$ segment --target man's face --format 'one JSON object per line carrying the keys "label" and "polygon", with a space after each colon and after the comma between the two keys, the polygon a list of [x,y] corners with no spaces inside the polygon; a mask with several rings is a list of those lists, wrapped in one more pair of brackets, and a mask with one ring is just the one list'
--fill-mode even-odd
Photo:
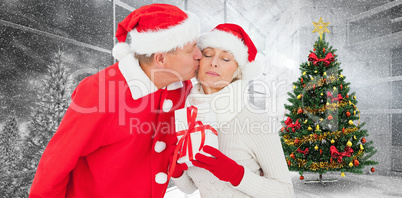
{"label": "man's face", "polygon": [[201,59],[202,55],[199,49],[198,49],[196,41],[192,41],[182,47],[184,48],[178,48],[175,52],[166,54],[166,62],[165,69],[167,69],[171,70],[172,75],[175,75],[178,79],[178,81],[181,81],[188,80],[194,77],[196,69],[198,69],[199,65],[199,59]]}

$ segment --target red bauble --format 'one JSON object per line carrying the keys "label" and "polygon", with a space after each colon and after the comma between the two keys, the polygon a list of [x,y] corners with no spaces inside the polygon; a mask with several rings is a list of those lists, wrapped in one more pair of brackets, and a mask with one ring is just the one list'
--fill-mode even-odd
{"label": "red bauble", "polygon": [[358,166],[359,165],[359,161],[357,160],[358,159],[354,160],[353,164],[355,165],[353,166]]}
{"label": "red bauble", "polygon": [[303,78],[301,78],[301,84],[303,84]]}
{"label": "red bauble", "polygon": [[345,128],[343,128],[342,131],[343,135],[345,132]]}
{"label": "red bauble", "polygon": [[371,172],[375,172],[375,168],[373,166],[371,169]]}
{"label": "red bauble", "polygon": [[315,90],[315,83],[313,86],[313,90]]}
{"label": "red bauble", "polygon": [[288,166],[292,166],[291,165],[290,159],[289,161],[287,161]]}
{"label": "red bauble", "polygon": [[332,120],[333,119],[332,115],[329,115],[328,118],[328,120]]}
{"label": "red bauble", "polygon": [[313,51],[317,50],[315,49],[314,47]]}
{"label": "red bauble", "polygon": [[346,94],[346,98],[349,98],[348,94]]}
{"label": "red bauble", "polygon": [[293,159],[295,159],[295,155],[292,153],[291,152],[290,157]]}
{"label": "red bauble", "polygon": [[348,111],[346,113],[347,118],[348,117],[352,114]]}
{"label": "red bauble", "polygon": [[325,53],[325,48],[323,48],[323,52]]}
{"label": "red bauble", "polygon": [[317,137],[317,134],[314,134],[315,139],[317,139],[318,135]]}
{"label": "red bauble", "polygon": [[303,112],[304,111],[300,108],[299,110],[298,108],[298,114],[302,114]]}
{"label": "red bauble", "polygon": [[285,127],[282,127],[281,130],[281,132],[284,132]]}
{"label": "red bauble", "polygon": [[300,180],[304,180],[304,176],[302,174],[300,177]]}
{"label": "red bauble", "polygon": [[333,163],[333,159],[331,157],[330,159],[330,163]]}
{"label": "red bauble", "polygon": [[307,85],[303,84],[302,87],[305,87]]}
{"label": "red bauble", "polygon": [[299,143],[299,139],[297,137],[294,141],[295,144],[298,144]]}
{"label": "red bauble", "polygon": [[341,83],[340,87],[341,91],[343,87]]}
{"label": "red bauble", "polygon": [[320,155],[322,155],[322,149],[320,149]]}
{"label": "red bauble", "polygon": [[361,141],[364,145],[366,143],[366,139],[363,137],[361,140]]}

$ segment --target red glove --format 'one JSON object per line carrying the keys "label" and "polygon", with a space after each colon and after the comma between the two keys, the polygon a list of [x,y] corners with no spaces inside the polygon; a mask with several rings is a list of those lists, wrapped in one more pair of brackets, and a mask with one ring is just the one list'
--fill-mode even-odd
{"label": "red glove", "polygon": [[172,177],[174,178],[178,178],[182,176],[184,172],[184,171],[188,169],[188,167],[185,163],[181,164],[177,163],[173,172]]}
{"label": "red glove", "polygon": [[209,157],[199,153],[195,155],[196,160],[192,161],[193,165],[198,167],[203,168],[209,171],[213,174],[219,179],[223,181],[230,182],[234,186],[239,185],[243,177],[244,173],[244,168],[218,150],[210,146],[207,145],[203,147],[203,151],[215,157]]}

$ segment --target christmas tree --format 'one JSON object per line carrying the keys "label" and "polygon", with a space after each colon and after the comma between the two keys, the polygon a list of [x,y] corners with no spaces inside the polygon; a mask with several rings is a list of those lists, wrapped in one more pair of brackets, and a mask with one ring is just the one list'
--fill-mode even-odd
{"label": "christmas tree", "polygon": [[[287,119],[282,122],[283,126],[280,133],[283,148],[288,166],[290,171],[299,171],[300,179],[304,179],[303,172],[315,172],[320,174],[320,182],[322,182],[322,174],[328,171],[337,171],[341,172],[341,176],[345,176],[344,172],[361,173],[365,166],[378,164],[374,161],[368,159],[377,152],[372,145],[374,142],[365,140],[368,135],[367,130],[362,129],[365,123],[360,123],[360,112],[357,106],[357,101],[355,93],[350,93],[350,83],[346,82],[346,77],[342,75],[341,63],[337,62],[336,50],[325,41],[325,34],[322,32],[329,32],[325,27],[330,23],[323,23],[321,18],[320,22],[315,24],[320,34],[320,36],[315,43],[313,48],[308,57],[308,61],[300,65],[301,76],[293,84],[293,93],[288,92],[290,104],[285,104],[285,108],[288,112],[286,115]],[[370,170],[374,173],[374,167]]]}
{"label": "christmas tree", "polygon": [[63,66],[62,61],[63,53],[59,51],[54,56],[54,62],[48,66],[48,72],[47,74],[41,83],[40,89],[38,92],[38,98],[32,110],[32,114],[30,117],[30,121],[27,128],[29,134],[24,140],[23,159],[22,157],[21,166],[23,167],[22,171],[26,173],[19,183],[21,191],[26,194],[32,182],[38,164],[44,150],[51,138],[55,132],[63,117],[65,112],[68,108],[70,92],[69,86],[69,81],[66,67]]}
{"label": "christmas tree", "polygon": [[0,133],[0,197],[12,197],[13,193],[17,190],[14,186],[17,180],[13,175],[18,168],[17,166],[21,156],[19,146],[20,137],[17,120],[15,112],[11,112],[7,119],[3,128]]}

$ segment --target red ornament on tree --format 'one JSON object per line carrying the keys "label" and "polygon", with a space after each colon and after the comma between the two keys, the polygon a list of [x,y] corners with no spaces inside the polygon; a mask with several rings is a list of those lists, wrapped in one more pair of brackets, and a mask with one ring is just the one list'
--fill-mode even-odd
{"label": "red ornament on tree", "polygon": [[341,91],[343,87],[341,83],[340,87]]}
{"label": "red ornament on tree", "polygon": [[323,52],[325,53],[325,48],[323,48]]}
{"label": "red ornament on tree", "polygon": [[343,134],[345,134],[345,128],[343,128],[342,131]]}
{"label": "red ornament on tree", "polygon": [[373,166],[371,169],[371,172],[375,172],[375,168]]}
{"label": "red ornament on tree", "polygon": [[297,137],[294,141],[295,144],[298,144],[299,143],[299,139]]}
{"label": "red ornament on tree", "polygon": [[348,94],[346,94],[346,98],[349,98]]}
{"label": "red ornament on tree", "polygon": [[334,119],[333,118],[332,115],[329,115],[327,119],[330,120]]}
{"label": "red ornament on tree", "polygon": [[298,114],[302,114],[303,112],[304,111],[300,108],[299,110],[298,108]]}
{"label": "red ornament on tree", "polygon": [[322,149],[320,149],[320,155],[322,155]]}
{"label": "red ornament on tree", "polygon": [[304,180],[304,176],[302,174],[300,177],[300,180]]}
{"label": "red ornament on tree", "polygon": [[330,163],[333,163],[333,159],[331,157],[330,159]]}
{"label": "red ornament on tree", "polygon": [[348,111],[346,113],[347,118],[348,117],[352,114]]}
{"label": "red ornament on tree", "polygon": [[361,140],[361,141],[364,145],[366,143],[366,139],[363,137]]}
{"label": "red ornament on tree", "polygon": [[317,139],[318,135],[317,137],[317,134],[314,134],[315,139]]}
{"label": "red ornament on tree", "polygon": [[289,161],[291,160],[287,161],[288,166],[290,167],[291,165],[291,161]]}
{"label": "red ornament on tree", "polygon": [[295,159],[295,155],[292,153],[291,152],[290,157],[293,159]]}
{"label": "red ornament on tree", "polygon": [[303,78],[301,78],[301,84],[303,84]]}
{"label": "red ornament on tree", "polygon": [[282,127],[281,130],[281,132],[284,132],[285,127]]}
{"label": "red ornament on tree", "polygon": [[313,90],[315,90],[315,83],[313,86]]}
{"label": "red ornament on tree", "polygon": [[353,166],[358,166],[359,165],[359,161],[357,160],[358,159],[354,160],[353,164],[355,165]]}
{"label": "red ornament on tree", "polygon": [[313,51],[317,50],[315,49],[314,47]]}

